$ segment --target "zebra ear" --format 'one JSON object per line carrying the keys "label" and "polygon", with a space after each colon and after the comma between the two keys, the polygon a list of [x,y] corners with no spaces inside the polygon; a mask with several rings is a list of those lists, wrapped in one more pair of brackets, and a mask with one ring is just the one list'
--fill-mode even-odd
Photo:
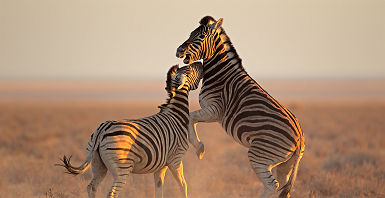
{"label": "zebra ear", "polygon": [[211,25],[210,24],[211,29],[216,30],[221,27],[223,22],[223,18],[220,18],[220,19]]}
{"label": "zebra ear", "polygon": [[185,84],[187,80],[185,75],[182,75],[182,77],[180,81],[181,81],[181,83],[179,87],[177,88],[178,90],[182,88],[183,88],[183,87]]}

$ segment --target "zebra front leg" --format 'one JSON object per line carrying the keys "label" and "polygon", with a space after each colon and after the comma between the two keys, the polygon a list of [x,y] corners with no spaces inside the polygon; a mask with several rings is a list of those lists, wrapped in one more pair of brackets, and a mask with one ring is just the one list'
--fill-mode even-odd
{"label": "zebra front leg", "polygon": [[163,187],[165,174],[167,170],[167,168],[169,167],[165,166],[163,168],[159,170],[154,173],[155,189],[155,198],[163,198]]}
{"label": "zebra front leg", "polygon": [[196,128],[197,123],[193,118],[191,115],[190,118],[188,128],[189,133],[188,138],[189,141],[191,145],[195,148],[197,157],[200,159],[202,159],[204,155],[204,145],[200,140],[197,133]]}
{"label": "zebra front leg", "polygon": [[206,123],[218,121],[217,117],[214,110],[217,109],[212,106],[210,106],[203,109],[198,110],[190,113],[190,116],[188,129],[189,133],[188,138],[191,145],[195,148],[196,152],[197,155],[199,159],[202,159],[204,155],[204,145],[200,140],[197,133],[196,128],[197,123],[200,122],[208,122]]}
{"label": "zebra front leg", "polygon": [[184,163],[180,162],[179,166],[175,167],[174,166],[170,166],[170,170],[172,173],[172,174],[177,181],[180,187],[180,189],[184,197],[187,198],[187,184],[184,177],[183,170],[183,164]]}

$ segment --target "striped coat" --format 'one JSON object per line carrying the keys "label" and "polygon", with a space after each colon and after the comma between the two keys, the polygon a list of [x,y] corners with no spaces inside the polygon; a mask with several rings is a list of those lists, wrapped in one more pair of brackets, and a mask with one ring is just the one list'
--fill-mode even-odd
{"label": "striped coat", "polygon": [[[237,53],[229,38],[221,26],[223,19],[217,21],[208,15],[200,21],[200,26],[193,31],[190,36],[177,50],[176,57],[183,58],[186,64],[203,58],[204,75],[199,100],[202,109],[190,113],[189,140],[197,151],[199,158],[203,158],[204,148],[197,135],[194,125],[199,122],[219,122],[229,135],[233,137],[235,141],[248,148],[248,156],[252,167],[266,188],[260,197],[267,197],[275,190],[281,190],[280,197],[289,197],[289,192],[295,179],[299,163],[304,151],[304,136],[298,121],[294,114],[282,105],[270,95],[254,80],[247,74]],[[275,166],[277,170],[277,175],[273,177],[272,170]]]}
{"label": "striped coat", "polygon": [[117,197],[120,190],[125,183],[128,176],[132,173],[140,174],[149,173],[154,173],[155,183],[155,197],[163,197],[163,183],[166,170],[168,167],[179,183],[184,197],[187,197],[187,186],[183,174],[183,168],[182,159],[188,148],[188,124],[189,120],[188,99],[188,92],[197,88],[201,78],[202,68],[202,63],[195,63],[181,68],[177,66],[171,67],[167,75],[167,84],[166,89],[170,97],[165,104],[160,106],[160,112],[154,115],[145,118],[139,119],[112,121],[107,121],[101,124],[91,136],[87,147],[88,155],[85,161],[81,166],[77,167],[71,166],[70,159],[64,156],[62,165],[66,168],[69,173],[74,174],[83,173],[90,165],[92,166],[93,178],[87,188],[89,197],[95,197],[96,189],[98,185],[103,179],[108,169],[114,177],[114,181],[107,197]]}

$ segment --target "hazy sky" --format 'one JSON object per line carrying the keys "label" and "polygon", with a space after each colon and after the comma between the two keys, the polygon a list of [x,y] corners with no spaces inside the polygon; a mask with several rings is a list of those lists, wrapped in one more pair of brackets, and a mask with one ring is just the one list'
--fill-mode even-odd
{"label": "hazy sky", "polygon": [[183,62],[175,57],[176,48],[187,38],[203,16],[211,15],[217,19],[222,16],[224,20],[223,26],[233,42],[248,72],[255,78],[318,78],[325,77],[340,78],[385,78],[385,0],[280,0],[220,1],[194,0],[187,4],[182,1],[140,1],[116,0],[0,0],[0,79],[135,79],[164,79],[169,66]]}

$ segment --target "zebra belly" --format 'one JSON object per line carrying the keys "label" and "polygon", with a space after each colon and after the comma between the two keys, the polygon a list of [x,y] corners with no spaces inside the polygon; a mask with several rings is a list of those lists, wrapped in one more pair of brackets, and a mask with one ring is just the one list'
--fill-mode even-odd
{"label": "zebra belly", "polygon": [[244,146],[248,148],[257,145],[260,147],[276,147],[284,153],[290,153],[296,149],[298,141],[293,137],[293,133],[290,128],[284,126],[266,122],[266,119],[258,117],[250,116],[245,122],[241,122],[231,123],[226,126],[225,122],[222,122],[222,126],[226,131],[226,133],[232,137],[235,141]]}
{"label": "zebra belly", "polygon": [[132,168],[132,172],[138,174],[142,174],[154,172],[166,165],[166,161],[167,153],[159,152],[155,152],[153,147],[148,145],[144,146],[144,145],[134,141],[133,140],[120,135],[121,136],[111,136],[104,139],[100,144],[99,151],[106,166],[111,168],[115,167],[119,169],[124,169],[130,167]]}
{"label": "zebra belly", "polygon": [[132,172],[136,174],[144,174],[151,173],[155,172],[159,170],[163,167],[167,165],[166,164],[165,162],[161,163],[151,164],[153,165],[152,168],[149,168],[149,166],[146,166],[146,163],[141,162],[136,164],[135,164]]}
{"label": "zebra belly", "polygon": [[167,153],[165,153],[159,152],[156,156],[153,149],[151,153],[146,152],[142,147],[141,150],[141,158],[134,165],[133,169],[133,173],[137,174],[141,174],[152,173],[166,166]]}
{"label": "zebra belly", "polygon": [[[241,139],[237,138],[238,137],[233,135],[236,134],[232,131],[228,129],[226,129],[225,125],[223,123],[219,123],[221,124],[223,129],[226,131],[227,135],[231,136],[236,142],[245,147],[250,148],[251,146],[250,142],[246,141],[242,141],[242,137]],[[248,133],[252,133],[254,132],[250,132]],[[245,133],[244,135],[246,135]]]}
{"label": "zebra belly", "polygon": [[156,160],[152,157],[147,156],[147,154],[143,151],[131,149],[126,150],[101,150],[100,152],[102,156],[103,161],[109,169],[113,167],[120,169],[125,169],[131,167],[132,169],[132,173],[139,174],[153,173],[154,172],[161,169],[162,167],[166,166],[166,161],[165,156],[159,156],[158,160]]}

